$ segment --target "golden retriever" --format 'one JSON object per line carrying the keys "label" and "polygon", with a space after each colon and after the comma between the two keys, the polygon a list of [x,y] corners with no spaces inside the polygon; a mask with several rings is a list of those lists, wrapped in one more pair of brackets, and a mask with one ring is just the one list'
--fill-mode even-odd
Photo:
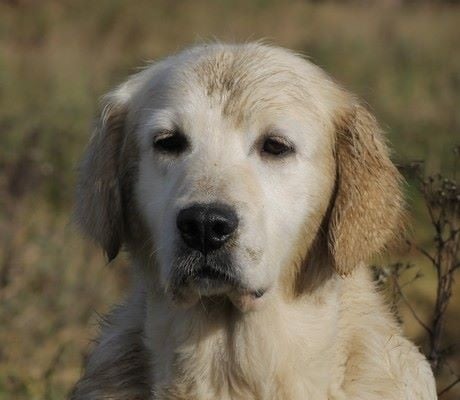
{"label": "golden retriever", "polygon": [[197,46],[157,62],[133,76],[105,97],[105,107],[80,167],[75,216],[83,231],[102,246],[111,261],[124,247],[132,259],[133,287],[125,302],[107,318],[100,337],[73,392],[72,399],[239,400],[431,400],[436,398],[434,379],[428,363],[415,346],[402,336],[401,330],[374,286],[366,263],[398,235],[404,226],[401,178],[390,160],[384,137],[374,117],[357,100],[314,64],[287,50],[259,43],[240,44],[214,44]]}

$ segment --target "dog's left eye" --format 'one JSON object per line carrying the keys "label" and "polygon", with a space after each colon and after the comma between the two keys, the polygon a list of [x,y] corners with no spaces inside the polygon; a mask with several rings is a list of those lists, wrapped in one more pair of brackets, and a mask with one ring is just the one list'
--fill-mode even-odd
{"label": "dog's left eye", "polygon": [[281,138],[275,137],[268,137],[263,141],[262,148],[262,153],[268,154],[273,156],[280,157],[284,156],[293,152],[294,150],[293,145]]}
{"label": "dog's left eye", "polygon": [[165,153],[174,154],[179,154],[185,151],[189,147],[189,143],[185,135],[178,131],[170,131],[160,134],[154,139],[153,144],[154,149],[161,152]]}

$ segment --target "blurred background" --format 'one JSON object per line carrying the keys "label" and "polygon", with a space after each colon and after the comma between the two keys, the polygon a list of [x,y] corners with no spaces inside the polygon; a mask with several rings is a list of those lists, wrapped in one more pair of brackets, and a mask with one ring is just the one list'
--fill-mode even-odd
{"label": "blurred background", "polygon": [[[336,1],[218,0],[214,1],[142,0],[68,0],[0,0],[0,399],[63,399],[81,372],[83,358],[97,329],[97,318],[121,298],[129,283],[129,266],[123,256],[108,268],[100,249],[82,238],[70,223],[75,180],[75,167],[88,139],[101,96],[148,61],[158,59],[192,44],[210,40],[246,41],[264,38],[276,44],[302,52],[367,102],[387,132],[394,151],[394,160],[400,164],[414,162],[423,169],[422,174],[438,174],[452,178],[456,171],[454,147],[460,143],[460,1]],[[428,336],[412,312],[429,325],[437,288],[436,269],[413,247],[404,248],[377,263],[385,268],[395,262],[410,263],[411,268],[401,268],[398,274],[406,301],[397,300],[396,308],[406,334],[426,351],[429,345]],[[442,336],[444,362],[438,373],[438,390],[442,390],[457,380],[460,373],[459,345],[460,341],[460,286],[454,283]],[[410,177],[407,191],[413,229],[411,240],[428,252],[436,252],[434,234],[425,203]],[[460,384],[443,393],[442,399],[460,399]],[[378,276],[384,281],[395,275],[389,273]]]}

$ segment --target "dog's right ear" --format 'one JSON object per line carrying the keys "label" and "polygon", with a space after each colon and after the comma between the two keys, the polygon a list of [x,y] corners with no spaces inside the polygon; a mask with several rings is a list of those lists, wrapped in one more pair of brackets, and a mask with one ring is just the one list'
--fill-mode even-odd
{"label": "dog's right ear", "polygon": [[122,195],[120,185],[120,155],[124,140],[125,132],[125,119],[127,112],[127,102],[119,100],[114,93],[105,98],[103,110],[79,167],[75,211],[75,220],[85,233],[101,245],[110,261],[116,257],[123,243],[124,232]]}

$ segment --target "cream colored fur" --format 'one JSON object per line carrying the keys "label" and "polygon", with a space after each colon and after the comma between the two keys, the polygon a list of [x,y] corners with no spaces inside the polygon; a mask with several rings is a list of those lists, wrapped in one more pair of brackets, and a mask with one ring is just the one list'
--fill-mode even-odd
{"label": "cream colored fur", "polygon": [[[240,400],[436,400],[434,378],[425,357],[405,337],[374,286],[366,262],[400,234],[403,209],[399,174],[390,160],[383,135],[371,113],[316,66],[289,51],[257,43],[238,45],[213,44],[195,47],[148,67],[107,96],[104,111],[81,166],[75,217],[85,232],[102,246],[112,260],[123,245],[132,257],[134,282],[130,297],[107,318],[99,340],[88,360],[85,373],[74,389],[71,399]],[[175,289],[173,277],[179,267],[175,260],[180,243],[174,222],[178,211],[190,203],[222,201],[235,207],[241,221],[232,251],[233,261],[247,293],[230,286],[215,294],[189,284]],[[152,152],[152,139],[157,132],[179,128],[190,139],[190,150],[184,156],[170,157]],[[256,149],[262,136],[273,131],[295,143],[295,153],[282,160],[268,159]],[[267,292],[258,300],[247,294],[262,287]]]}

